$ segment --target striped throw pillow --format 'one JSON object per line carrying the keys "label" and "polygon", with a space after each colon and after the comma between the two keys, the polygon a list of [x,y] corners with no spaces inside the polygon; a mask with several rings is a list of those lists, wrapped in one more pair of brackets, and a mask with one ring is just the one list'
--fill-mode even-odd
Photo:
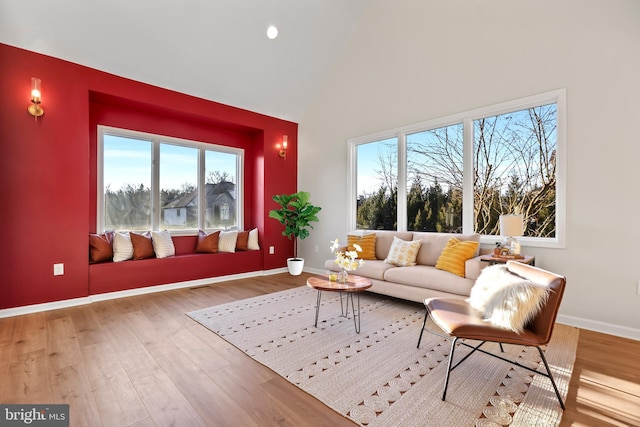
{"label": "striped throw pillow", "polygon": [[238,233],[238,231],[221,231],[219,238],[218,247],[218,252],[225,252],[234,253],[236,248],[236,244]]}
{"label": "striped throw pillow", "polygon": [[258,230],[259,229],[255,228],[251,230],[250,230],[249,234],[248,245],[248,249],[251,250],[259,250],[260,248],[258,238]]}
{"label": "striped throw pillow", "polygon": [[151,233],[153,248],[157,259],[158,258],[164,258],[176,255],[175,254],[175,248],[173,243],[172,238],[168,230],[162,231],[152,231]]}
{"label": "striped throw pillow", "polygon": [[113,249],[113,262],[120,262],[133,259],[133,247],[129,233],[130,232],[114,232]]}

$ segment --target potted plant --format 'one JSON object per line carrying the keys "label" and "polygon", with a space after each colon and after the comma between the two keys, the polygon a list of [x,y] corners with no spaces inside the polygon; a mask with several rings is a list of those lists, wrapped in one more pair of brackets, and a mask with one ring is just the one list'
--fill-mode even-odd
{"label": "potted plant", "polygon": [[288,258],[287,263],[290,274],[295,275],[301,274],[305,261],[297,256],[297,238],[304,239],[309,236],[309,229],[312,228],[311,222],[318,222],[317,213],[322,209],[309,203],[310,193],[302,191],[289,195],[275,195],[271,198],[280,205],[280,209],[274,209],[269,212],[269,217],[276,219],[285,226],[282,235],[294,240],[294,247],[293,258]]}

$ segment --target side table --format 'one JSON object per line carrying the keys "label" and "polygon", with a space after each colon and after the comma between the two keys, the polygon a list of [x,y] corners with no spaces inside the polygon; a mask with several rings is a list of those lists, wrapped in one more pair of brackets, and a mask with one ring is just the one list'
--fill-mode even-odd
{"label": "side table", "polygon": [[512,260],[518,262],[535,266],[535,257],[530,255],[523,255],[523,258],[498,257],[491,254],[481,256],[480,260],[489,263],[489,265],[500,264],[504,264],[508,261]]}

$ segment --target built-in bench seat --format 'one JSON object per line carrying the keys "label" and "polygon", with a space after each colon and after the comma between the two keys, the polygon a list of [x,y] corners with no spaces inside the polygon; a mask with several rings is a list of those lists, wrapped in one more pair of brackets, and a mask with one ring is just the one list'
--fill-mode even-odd
{"label": "built-in bench seat", "polygon": [[148,258],[148,259],[98,263],[89,265],[89,295],[133,289],[157,285],[182,282],[259,271],[263,269],[263,250],[239,251],[232,253],[194,253],[198,236],[174,236],[173,240],[176,252],[175,256],[164,258]]}

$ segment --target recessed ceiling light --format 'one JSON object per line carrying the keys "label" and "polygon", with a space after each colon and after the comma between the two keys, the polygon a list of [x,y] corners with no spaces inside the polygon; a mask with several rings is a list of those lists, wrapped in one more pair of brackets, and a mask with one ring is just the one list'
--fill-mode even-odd
{"label": "recessed ceiling light", "polygon": [[268,38],[273,40],[274,39],[278,36],[278,31],[277,27],[273,26],[269,26],[267,30],[267,36]]}

